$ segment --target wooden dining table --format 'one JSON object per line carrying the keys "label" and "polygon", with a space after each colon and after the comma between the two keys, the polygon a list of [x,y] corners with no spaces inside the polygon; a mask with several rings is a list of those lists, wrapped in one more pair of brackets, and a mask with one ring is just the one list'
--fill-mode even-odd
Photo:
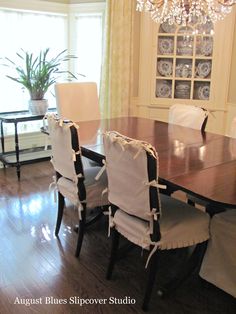
{"label": "wooden dining table", "polygon": [[101,163],[105,156],[102,136],[104,132],[113,130],[132,138],[145,141],[154,146],[157,151],[159,158],[159,181],[167,185],[167,193],[171,193],[177,190],[181,190],[197,197],[207,202],[207,209],[209,213],[214,213],[219,212],[227,208],[236,208],[236,139],[221,135],[208,132],[202,132],[198,130],[149,119],[136,117],[123,117],[117,118],[79,122],[79,131],[80,143],[83,155],[97,162]]}

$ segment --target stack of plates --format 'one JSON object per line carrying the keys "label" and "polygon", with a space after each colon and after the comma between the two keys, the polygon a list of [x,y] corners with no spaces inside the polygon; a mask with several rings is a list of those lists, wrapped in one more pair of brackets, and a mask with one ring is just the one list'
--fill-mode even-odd
{"label": "stack of plates", "polygon": [[182,82],[178,82],[176,83],[175,92],[175,96],[176,98],[189,99],[190,97],[190,84],[188,83]]}

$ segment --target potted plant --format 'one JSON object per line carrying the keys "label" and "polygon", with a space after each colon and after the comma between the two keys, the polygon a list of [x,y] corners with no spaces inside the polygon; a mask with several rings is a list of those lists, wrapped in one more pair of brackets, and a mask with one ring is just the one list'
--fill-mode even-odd
{"label": "potted plant", "polygon": [[45,50],[40,52],[36,56],[32,53],[27,52],[22,49],[19,53],[16,53],[19,64],[12,60],[6,57],[5,60],[6,61],[5,65],[10,67],[14,69],[16,73],[15,77],[7,75],[7,77],[16,82],[24,86],[23,88],[27,89],[29,93],[30,97],[29,104],[29,109],[32,114],[45,114],[47,110],[48,106],[48,101],[44,97],[50,86],[54,84],[59,77],[63,74],[67,74],[67,79],[76,78],[70,71],[65,71],[60,69],[61,66],[72,58],[76,57],[65,52],[68,50],[64,50],[52,58],[49,57],[49,47]]}

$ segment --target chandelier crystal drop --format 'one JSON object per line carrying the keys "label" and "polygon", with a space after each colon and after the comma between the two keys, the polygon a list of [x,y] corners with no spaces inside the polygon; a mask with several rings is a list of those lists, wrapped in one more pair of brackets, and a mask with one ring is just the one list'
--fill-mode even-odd
{"label": "chandelier crystal drop", "polygon": [[214,23],[219,20],[222,20],[225,16],[231,12],[233,6],[236,2],[236,0],[137,0],[137,5],[136,10],[141,11],[150,12],[152,18],[155,22],[160,23],[167,22],[170,24],[174,24],[185,25],[193,23],[204,24],[208,22],[212,22]]}

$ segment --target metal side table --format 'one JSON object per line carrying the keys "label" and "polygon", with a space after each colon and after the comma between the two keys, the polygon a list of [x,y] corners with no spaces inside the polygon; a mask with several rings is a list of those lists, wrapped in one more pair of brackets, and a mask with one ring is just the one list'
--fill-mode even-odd
{"label": "metal side table", "polygon": [[[0,154],[0,160],[4,166],[11,166],[16,167],[17,175],[19,181],[20,179],[20,169],[21,165],[42,161],[49,160],[50,158],[50,150],[44,150],[44,147],[38,147],[26,149],[20,149],[19,141],[18,128],[18,123],[30,121],[41,120],[43,119],[44,115],[33,115],[28,111],[23,111],[21,112],[16,112],[4,114],[4,113],[0,114],[0,123],[1,141],[1,145],[2,151]],[[5,141],[3,123],[10,123],[14,124],[14,131],[15,151],[5,151]]]}

